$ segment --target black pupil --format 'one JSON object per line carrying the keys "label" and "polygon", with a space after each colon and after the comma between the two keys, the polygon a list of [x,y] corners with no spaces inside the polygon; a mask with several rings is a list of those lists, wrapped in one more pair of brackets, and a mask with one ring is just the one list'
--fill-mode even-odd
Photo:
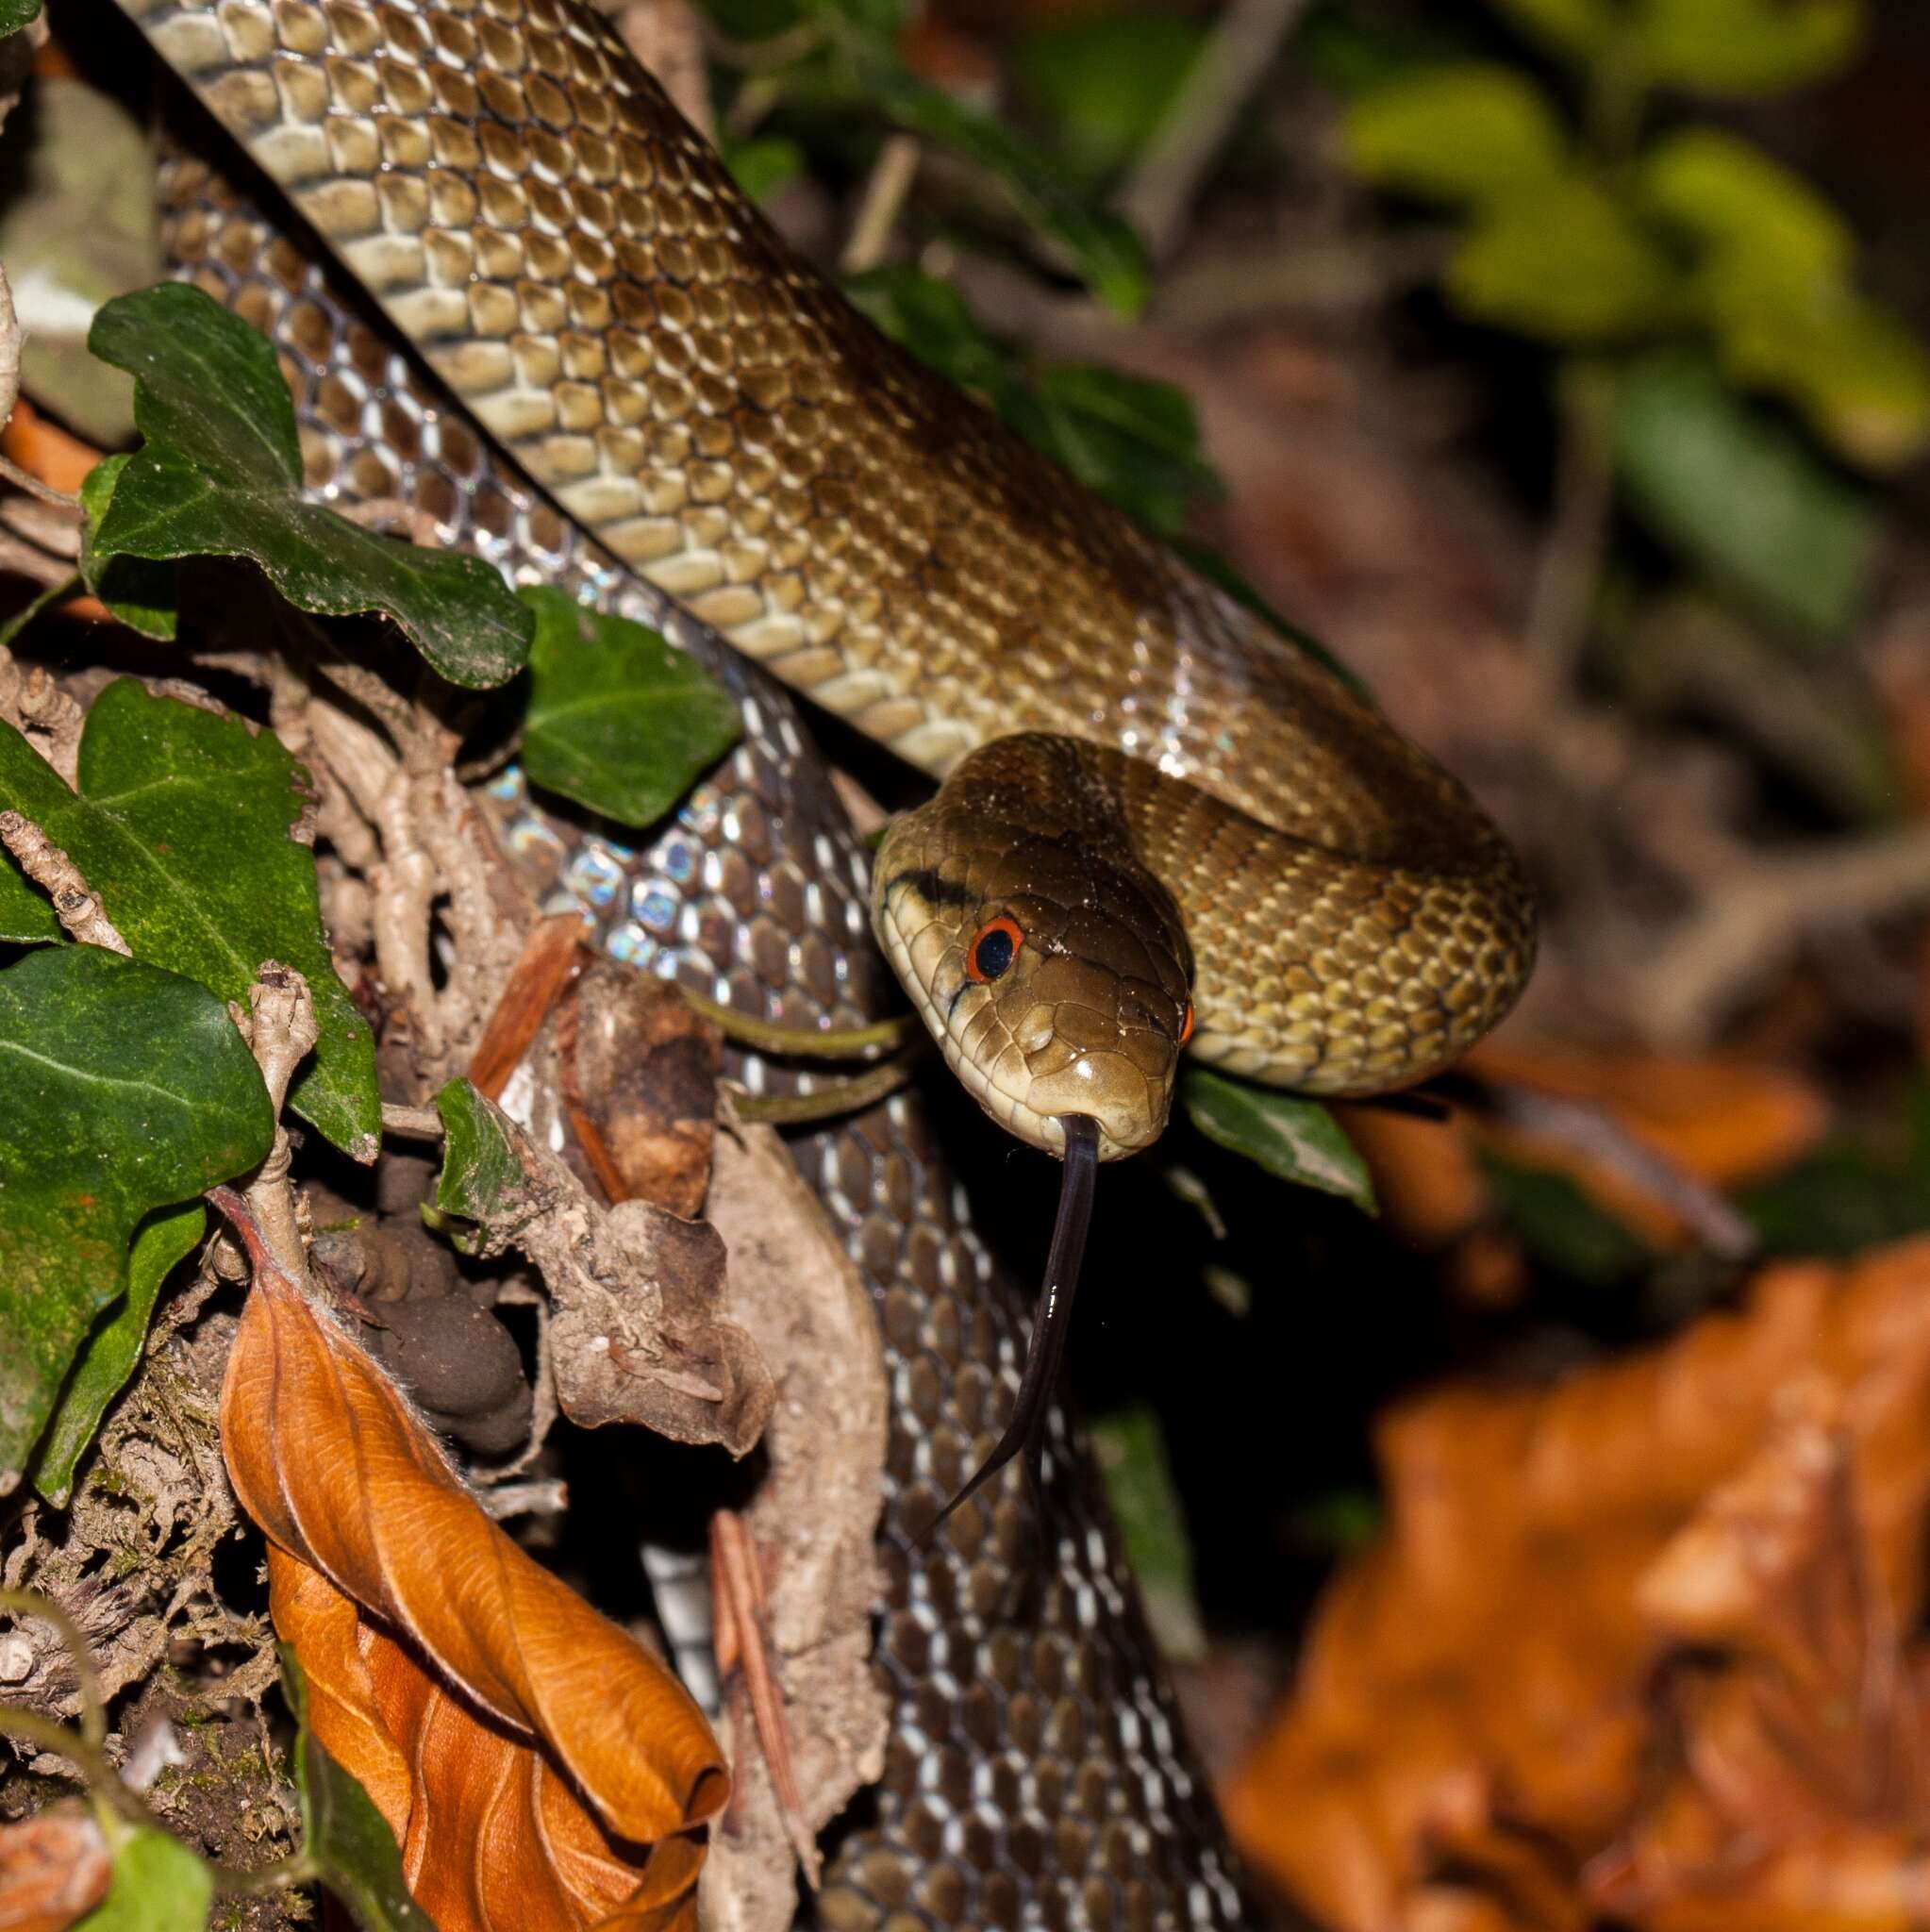
{"label": "black pupil", "polygon": [[977,941],[974,951],[974,962],[977,970],[984,978],[990,979],[1001,975],[1010,964],[1015,951],[1014,941],[1008,931],[1001,927],[986,931]]}

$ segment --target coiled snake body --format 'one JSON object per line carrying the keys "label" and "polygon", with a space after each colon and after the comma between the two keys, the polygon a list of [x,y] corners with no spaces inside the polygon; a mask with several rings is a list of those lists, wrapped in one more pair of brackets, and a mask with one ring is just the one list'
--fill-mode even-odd
{"label": "coiled snake body", "polygon": [[[878,860],[877,928],[950,1058],[990,1112],[1050,1147],[1068,1110],[1096,1118],[1103,1154],[1129,1153],[1159,1130],[1181,1042],[1231,1069],[1321,1091],[1404,1085],[1453,1058],[1512,1001],[1532,950],[1529,906],[1511,855],[1463,791],[1327,675],[880,339],[784,247],[604,25],[566,0],[122,0],[153,42],[549,501],[528,489],[358,315],[358,292],[197,173],[177,175],[175,237],[193,274],[274,335],[294,367],[313,480],[332,494],[411,500],[453,541],[650,617],[719,668],[741,697],[747,742],[645,853],[588,838],[556,861],[603,911],[611,948],[790,1024],[856,1024],[879,997],[858,854],[788,702],[715,636],[950,784],[893,829]],[[830,1926],[1232,1926],[1244,1921],[1208,1799],[1186,1756],[1084,1468],[1060,1420],[1036,1524],[1013,1494],[970,1537],[914,1538],[965,1474],[993,1391],[1016,1363],[1022,1321],[933,1158],[915,1098],[903,1096],[798,1150],[878,1294],[895,1396],[885,1547],[892,1597],[880,1649],[899,1707],[875,1822],[845,1840],[817,1908]]]}

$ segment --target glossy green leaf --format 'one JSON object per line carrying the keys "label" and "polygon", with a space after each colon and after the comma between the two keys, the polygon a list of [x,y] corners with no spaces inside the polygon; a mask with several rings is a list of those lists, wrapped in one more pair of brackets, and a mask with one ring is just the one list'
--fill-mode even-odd
{"label": "glossy green leaf", "polygon": [[1081,278],[1115,311],[1130,318],[1142,307],[1149,285],[1145,252],[1132,230],[1118,217],[1093,209],[1067,187],[1064,172],[1000,120],[955,97],[893,61],[867,57],[857,62],[857,81],[866,99],[888,120],[973,163],[999,182],[1026,224],[1062,248]]}
{"label": "glossy green leaf", "polygon": [[[440,1215],[458,1218],[485,1227],[518,1213],[529,1180],[504,1128],[498,1109],[465,1078],[448,1082],[435,1099],[445,1131],[442,1166],[437,1179],[433,1211]],[[465,1237],[455,1243],[467,1251],[474,1244]]]}
{"label": "glossy green leaf", "polygon": [[205,1209],[197,1203],[148,1216],[136,1234],[130,1253],[125,1291],[95,1323],[62,1390],[57,1407],[37,1445],[32,1463],[33,1486],[51,1506],[64,1509],[71,1494],[75,1468],[93,1440],[108,1406],[125,1386],[141,1360],[155,1303],[165,1277],[194,1249],[205,1228]]}
{"label": "glossy green leaf", "polygon": [[308,1728],[306,1677],[291,1647],[281,1648],[284,1687],[298,1725],[293,1754],[294,1774],[303,1821],[303,1853],[331,1894],[342,1905],[361,1932],[436,1932],[434,1923],[411,1896],[404,1876],[400,1852],[391,1829],[360,1783],[331,1757]]}
{"label": "glossy green leaf", "polygon": [[92,946],[60,946],[36,950],[0,973],[0,1493],[13,1487],[28,1450],[42,1432],[76,1353],[98,1315],[128,1290],[130,1246],[139,1224],[152,1210],[186,1201],[255,1165],[269,1150],[275,1123],[260,1074],[221,1001],[194,981]]}
{"label": "glossy green leaf", "polygon": [[9,726],[0,725],[0,806],[19,808],[67,851],[138,958],[198,979],[225,998],[242,1002],[263,961],[273,959],[302,971],[310,987],[321,1038],[289,1091],[293,1109],[355,1159],[374,1159],[381,1129],[372,1035],[332,967],[322,922],[313,858],[305,828],[310,781],[272,733],[173,699],[152,696],[134,679],[108,685],[90,710],[81,741],[77,798]]}
{"label": "glossy green leaf", "polygon": [[645,827],[663,816],[736,741],[742,729],[737,708],[726,691],[696,662],[646,625],[595,610],[558,590],[529,588],[519,593],[537,620],[530,664],[531,685],[521,754],[529,780],[630,827]]}
{"label": "glossy green leaf", "polygon": [[1137,154],[1164,117],[1205,38],[1205,25],[1197,19],[1168,9],[1128,9],[1085,19],[1050,22],[1025,30],[1012,47],[1013,71],[1027,103],[1044,124],[1079,179],[1095,188],[1115,176]]}
{"label": "glossy green leaf", "polygon": [[1879,533],[1869,495],[1821,462],[1793,428],[1736,394],[1705,356],[1666,350],[1639,360],[1621,381],[1614,430],[1615,467],[1631,503],[1656,532],[1779,625],[1828,641],[1848,631],[1865,604]]}
{"label": "glossy green leaf", "polygon": [[94,356],[136,377],[136,420],[146,442],[120,472],[92,545],[97,561],[121,553],[152,559],[227,554],[251,558],[288,601],[316,615],[380,611],[400,625],[437,671],[458,685],[491,687],[511,676],[525,658],[532,626],[491,566],[473,556],[424,549],[367,531],[306,498],[293,408],[268,341],[191,285],[167,283],[109,302],[97,313],[88,341]]}
{"label": "glossy green leaf", "polygon": [[1815,83],[1843,70],[1861,51],[1867,24],[1864,0],[1642,0],[1626,33],[1625,55],[1655,83],[1726,97],[1775,94]]}
{"label": "glossy green leaf", "polygon": [[1659,139],[1644,154],[1638,171],[1639,193],[1646,208],[1705,249],[1741,253],[1792,276],[1838,278],[1848,273],[1855,251],[1854,237],[1836,208],[1805,179],[1743,138],[1707,125],[1693,125]]}
{"label": "glossy green leaf", "polygon": [[[0,847],[0,943],[33,944],[57,941],[62,938],[62,930],[46,895],[31,885],[5,855]],[[9,807],[4,780],[0,777],[0,810]],[[0,774],[6,770],[4,754],[0,754]],[[0,730],[11,730],[8,726],[0,725]]]}
{"label": "glossy green leaf", "polygon": [[41,0],[0,0],[0,35],[11,34],[31,24],[41,13]]}
{"label": "glossy green leaf", "polygon": [[1206,1654],[1206,1636],[1195,1591],[1192,1550],[1158,1415],[1149,1407],[1138,1407],[1094,1420],[1090,1429],[1106,1492],[1140,1591],[1149,1625],[1161,1655],[1174,1662],[1199,1661]]}
{"label": "glossy green leaf", "polygon": [[97,544],[97,530],[111,502],[118,478],[130,458],[119,453],[99,462],[83,481],[80,492],[82,518],[79,566],[83,579],[118,620],[142,635],[158,641],[173,641],[178,629],[178,569],[175,564],[126,555],[102,555]]}
{"label": "glossy green leaf", "polygon": [[1441,63],[1400,77],[1353,101],[1345,113],[1344,133],[1349,158],[1360,175],[1380,185],[1450,204],[1478,204],[1563,176],[1569,169],[1569,143],[1554,107],[1524,74],[1491,62]]}
{"label": "glossy green leaf", "polygon": [[1195,1065],[1183,1073],[1179,1093],[1190,1121],[1212,1141],[1253,1160],[1280,1178],[1346,1198],[1369,1213],[1378,1212],[1372,1181],[1364,1163],[1330,1112],[1317,1101],[1230,1078]]}
{"label": "glossy green leaf", "polygon": [[108,1894],[99,1907],[75,1923],[73,1932],[197,1932],[208,1924],[215,1894],[215,1870],[185,1844],[161,1830],[131,1825],[110,1814],[102,1822],[111,1851],[111,1877]]}
{"label": "glossy green leaf", "polygon": [[1683,314],[1687,293],[1680,275],[1620,202],[1599,184],[1578,175],[1550,180],[1492,201],[1479,211],[1449,265],[1444,284],[1454,305],[1472,318],[1553,344],[1576,345],[1620,341],[1653,331]]}

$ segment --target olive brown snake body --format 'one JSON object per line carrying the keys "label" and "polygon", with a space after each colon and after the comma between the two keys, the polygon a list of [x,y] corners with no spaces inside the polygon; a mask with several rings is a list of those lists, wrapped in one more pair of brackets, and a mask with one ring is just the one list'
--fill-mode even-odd
{"label": "olive brown snake body", "polygon": [[[894,827],[877,862],[878,931],[953,1062],[989,1112],[1054,1148],[1069,1113],[1096,1121],[1100,1155],[1133,1152],[1162,1125],[1180,1042],[1227,1068],[1320,1092],[1369,1091],[1419,1079],[1457,1054],[1512,1001],[1532,953],[1529,906],[1511,855],[1462,791],[1322,671],[880,339],[782,245],[600,22],[559,0],[364,6],[346,0],[126,1],[147,34],[447,385],[593,545],[432,406],[316,271],[210,189],[176,224],[203,275],[311,369],[305,426],[333,444],[339,489],[415,497],[455,539],[622,602],[627,566],[696,620],[663,619],[686,641],[707,628],[951,786]],[[903,1720],[874,1824],[846,1842],[819,1909],[830,1925],[1235,1925],[1241,1919],[1206,1801],[1135,1647],[1137,1626],[1075,1468],[1055,1454],[1036,1531],[1010,1488],[914,1551],[902,1521],[957,1490],[1015,1324],[921,1144],[911,1102],[817,1140],[818,1178],[878,1290],[901,1409],[893,1429],[892,1603],[882,1648]],[[759,679],[737,673],[754,739],[631,876],[632,854],[604,853],[618,950],[708,961],[706,989],[807,1024],[868,1003],[851,851],[795,726]],[[1045,1535],[1059,1575],[1014,1577],[1025,1536]],[[707,928],[706,894],[735,915]],[[332,368],[353,337],[364,366]]]}

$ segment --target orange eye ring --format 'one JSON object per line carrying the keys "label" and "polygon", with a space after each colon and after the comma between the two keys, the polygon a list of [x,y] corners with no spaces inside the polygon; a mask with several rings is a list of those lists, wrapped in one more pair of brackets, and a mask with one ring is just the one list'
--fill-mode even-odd
{"label": "orange eye ring", "polygon": [[965,970],[968,979],[974,984],[985,984],[1001,976],[1008,968],[1023,943],[1023,934],[1017,923],[1008,916],[1001,915],[986,923],[973,937],[967,947]]}
{"label": "orange eye ring", "polygon": [[1192,1004],[1190,1000],[1185,1008],[1177,1041],[1177,1047],[1184,1048],[1193,1034],[1195,1023],[1195,1011]]}

